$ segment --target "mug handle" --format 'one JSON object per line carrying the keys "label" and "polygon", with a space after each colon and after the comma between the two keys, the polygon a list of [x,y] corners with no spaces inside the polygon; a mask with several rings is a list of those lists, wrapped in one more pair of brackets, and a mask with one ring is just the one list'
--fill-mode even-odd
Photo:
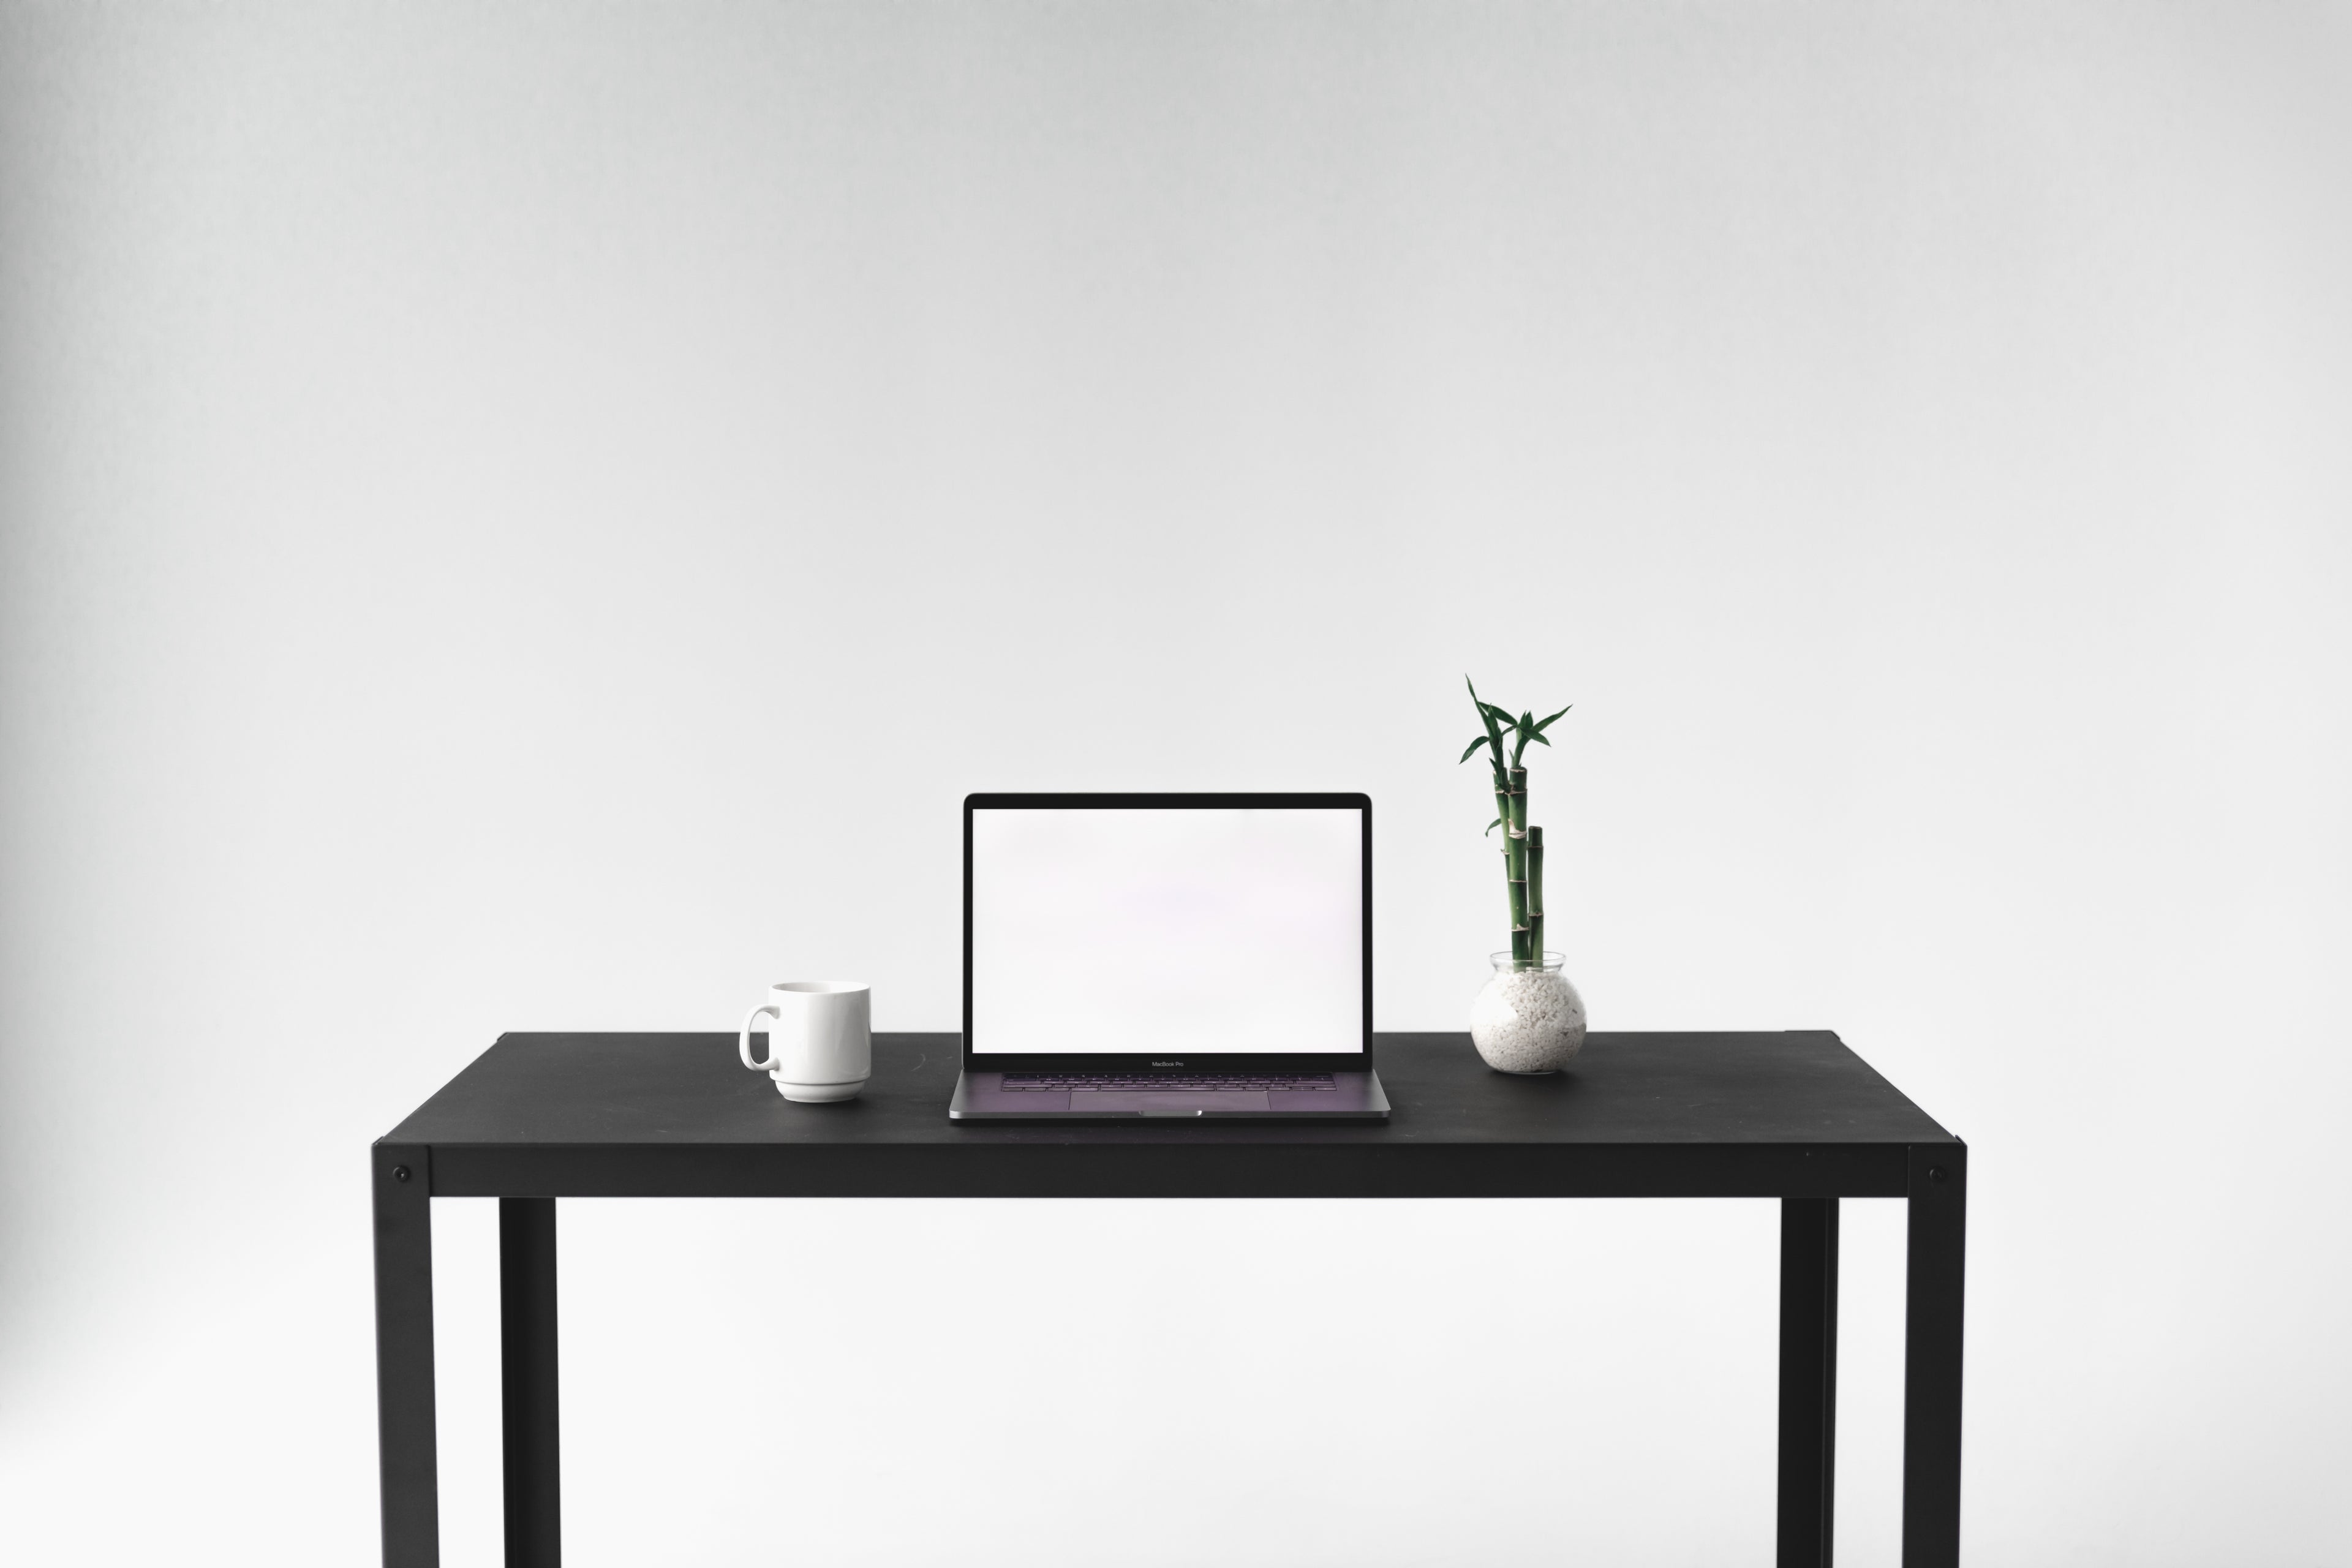
{"label": "mug handle", "polygon": [[773,1071],[778,1065],[774,1051],[772,1037],[770,1045],[770,1058],[764,1062],[752,1059],[750,1037],[752,1022],[763,1014],[780,1020],[779,1009],[772,1001],[753,1007],[745,1018],[739,1035],[739,1055],[745,1067],[756,1071]]}

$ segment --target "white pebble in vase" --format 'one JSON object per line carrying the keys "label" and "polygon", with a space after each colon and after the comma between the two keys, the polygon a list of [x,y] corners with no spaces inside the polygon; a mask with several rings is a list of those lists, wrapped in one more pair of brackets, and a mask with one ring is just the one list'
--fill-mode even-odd
{"label": "white pebble in vase", "polygon": [[1483,1059],[1496,1071],[1528,1076],[1554,1073],[1567,1067],[1579,1052],[1586,1037],[1586,1013],[1581,999],[1562,973],[1563,954],[1546,951],[1538,963],[1514,959],[1508,952],[1491,954],[1494,972],[1474,1001],[1471,1016],[1472,1040]]}

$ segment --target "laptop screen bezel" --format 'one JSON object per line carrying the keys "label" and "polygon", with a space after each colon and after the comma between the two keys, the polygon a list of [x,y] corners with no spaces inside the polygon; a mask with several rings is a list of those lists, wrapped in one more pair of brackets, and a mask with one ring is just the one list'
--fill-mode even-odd
{"label": "laptop screen bezel", "polygon": [[[1372,835],[1370,799],[1361,793],[1099,793],[1043,794],[975,793],[965,796],[963,818],[962,1011],[961,1051],[964,1069],[980,1071],[1087,1070],[1155,1071],[1175,1076],[1214,1069],[1244,1068],[1265,1071],[1363,1071],[1371,1068],[1372,1020]],[[976,810],[1252,809],[1353,810],[1360,813],[1362,1039],[1359,1052],[1213,1052],[1188,1058],[1160,1053],[1031,1053],[975,1051],[973,1029],[973,822]]]}

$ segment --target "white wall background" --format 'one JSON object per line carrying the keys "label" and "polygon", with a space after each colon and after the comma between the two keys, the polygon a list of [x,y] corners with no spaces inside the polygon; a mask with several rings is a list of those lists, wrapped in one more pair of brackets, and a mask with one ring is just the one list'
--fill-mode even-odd
{"label": "white wall background", "polygon": [[[363,1146],[508,1027],[724,1028],[779,973],[868,975],[882,1028],[954,1026],[957,797],[974,787],[1362,787],[1380,804],[1379,1008],[1391,1027],[1458,1027],[1501,922],[1462,672],[1511,704],[1578,704],[1534,780],[1555,852],[1555,923],[1601,1028],[1832,1026],[1973,1145],[1966,1541],[1977,1563],[2336,1564],[2352,1556],[2341,1140],[2352,790],[2352,14],[2337,6],[1001,4],[0,5],[0,1547],[13,1562],[372,1562],[374,1450]],[[1774,1216],[1767,1205],[604,1205],[564,1211],[566,1504],[572,1563],[1766,1563],[1769,1551]],[[1849,1205],[1842,1559],[1894,1562],[1901,1228],[1893,1205]],[[488,1205],[440,1205],[447,1560],[496,1557],[493,1227]],[[1004,1358],[1050,1331],[1098,1364],[1149,1342],[1183,1364],[1140,1421],[1084,1374],[1037,1391]]]}

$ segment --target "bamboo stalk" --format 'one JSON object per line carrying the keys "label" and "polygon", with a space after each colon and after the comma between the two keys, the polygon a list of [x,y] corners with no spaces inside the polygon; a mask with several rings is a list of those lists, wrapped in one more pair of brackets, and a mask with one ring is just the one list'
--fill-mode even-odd
{"label": "bamboo stalk", "polygon": [[1532,950],[1528,902],[1527,775],[1524,767],[1511,767],[1507,773],[1506,848],[1507,870],[1512,922],[1511,949],[1515,962],[1523,963],[1529,958]]}
{"label": "bamboo stalk", "polygon": [[1538,964],[1543,962],[1545,918],[1542,881],[1544,849],[1541,826],[1529,826],[1528,830],[1526,855],[1528,863],[1527,892],[1530,955]]}
{"label": "bamboo stalk", "polygon": [[1511,950],[1515,962],[1527,958],[1529,930],[1527,910],[1527,883],[1523,876],[1513,874],[1518,868],[1511,866],[1512,851],[1506,850],[1507,886],[1511,917]]}
{"label": "bamboo stalk", "polygon": [[1513,769],[1510,774],[1510,786],[1505,797],[1504,823],[1506,834],[1505,850],[1508,862],[1508,879],[1515,881],[1523,881],[1525,878],[1526,821],[1525,770]]}

